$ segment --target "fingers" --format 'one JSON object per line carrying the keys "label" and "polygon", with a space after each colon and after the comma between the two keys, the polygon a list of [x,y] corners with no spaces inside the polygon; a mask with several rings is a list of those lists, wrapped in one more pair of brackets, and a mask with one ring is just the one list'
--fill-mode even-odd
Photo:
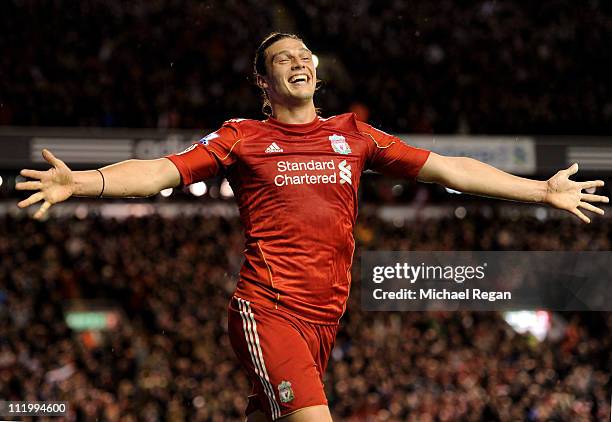
{"label": "fingers", "polygon": [[573,164],[564,171],[567,172],[568,176],[570,176],[576,174],[579,168],[577,163],[575,163]]}
{"label": "fingers", "polygon": [[60,167],[64,166],[65,168],[65,164],[60,160],[53,155],[49,150],[45,149],[43,149],[42,154],[43,158],[50,164],[55,167]]}
{"label": "fingers", "polygon": [[593,205],[586,202],[580,202],[578,206],[587,210],[593,212],[597,214],[602,215],[604,214],[604,211],[600,208],[593,206]]}
{"label": "fingers", "polygon": [[51,206],[51,203],[47,201],[45,201],[34,215],[33,218],[39,220],[37,219],[41,219],[46,213]]}
{"label": "fingers", "polygon": [[16,190],[38,190],[42,188],[42,183],[39,181],[29,181],[27,182],[21,182],[16,184],[15,187]]}
{"label": "fingers", "polygon": [[45,172],[40,171],[27,169],[24,169],[20,171],[20,175],[26,177],[30,178],[39,179],[39,180],[43,177],[44,173]]}
{"label": "fingers", "polygon": [[581,197],[582,200],[590,202],[598,202],[607,203],[609,202],[609,198],[605,196],[600,195],[586,194],[582,194]]}
{"label": "fingers", "polygon": [[590,219],[579,210],[577,208],[570,210],[570,211],[584,222],[588,224],[589,222],[590,224]]}
{"label": "fingers", "polygon": [[32,195],[28,198],[18,203],[18,207],[23,208],[27,207],[43,199],[44,199],[44,194],[41,192],[37,192]]}
{"label": "fingers", "polygon": [[596,180],[594,181],[590,181],[580,182],[579,184],[581,189],[591,189],[604,186],[605,185],[604,181],[600,180]]}

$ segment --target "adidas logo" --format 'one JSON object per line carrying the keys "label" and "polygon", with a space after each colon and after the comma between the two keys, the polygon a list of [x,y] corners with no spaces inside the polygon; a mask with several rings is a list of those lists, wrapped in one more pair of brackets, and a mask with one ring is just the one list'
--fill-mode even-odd
{"label": "adidas logo", "polygon": [[265,153],[276,153],[283,152],[283,149],[278,146],[274,141],[273,143],[268,146],[265,151]]}

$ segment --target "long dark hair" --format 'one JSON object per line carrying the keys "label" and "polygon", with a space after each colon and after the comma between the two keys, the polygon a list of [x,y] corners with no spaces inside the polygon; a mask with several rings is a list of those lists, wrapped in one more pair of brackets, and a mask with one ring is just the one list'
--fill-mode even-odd
{"label": "long dark hair", "polygon": [[[294,39],[299,41],[303,41],[297,34],[274,32],[266,36],[257,49],[255,55],[253,65],[253,75],[256,84],[259,76],[267,76],[267,71],[265,63],[266,57],[265,52],[267,48],[276,42],[283,39],[288,38]],[[263,100],[262,111],[265,115],[270,116],[272,115],[272,111],[271,104],[265,91],[262,87],[262,98]]]}

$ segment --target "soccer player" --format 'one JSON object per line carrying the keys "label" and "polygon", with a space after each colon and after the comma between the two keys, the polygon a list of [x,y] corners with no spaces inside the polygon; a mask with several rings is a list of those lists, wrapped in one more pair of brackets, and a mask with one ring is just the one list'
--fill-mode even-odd
{"label": "soccer player", "polygon": [[604,185],[602,181],[575,182],[568,178],[579,170],[576,164],[557,173],[547,181],[532,180],[511,175],[470,158],[442,156],[406,145],[397,138],[356,120],[352,113],[326,118],[318,116],[313,100],[317,79],[312,53],[299,37],[291,34],[273,33],[265,39],[256,52],[254,64],[256,83],[263,91],[265,112],[270,116],[264,121],[233,119],[182,152],[154,160],[129,160],[92,171],[72,171],[49,151],[43,151],[43,156],[53,167],[46,171],[22,170],[21,174],[34,180],[17,184],[17,189],[39,191],[17,204],[23,208],[44,201],[33,217],[41,219],[51,205],[73,196],[106,197],[144,197],[156,194],[162,189],[186,185],[224,173],[233,188],[246,234],[245,259],[235,291],[228,308],[229,334],[233,349],[254,386],[246,411],[247,421],[281,420],[294,422],[331,420],[322,380],[334,343],[339,321],[345,310],[350,288],[350,272],[354,248],[353,229],[357,213],[357,192],[362,171],[369,169],[385,174],[438,183],[461,192],[518,201],[543,203],[571,212],[586,223],[591,221],[580,209],[603,214],[592,202],[608,202],[608,197],[581,192]]}

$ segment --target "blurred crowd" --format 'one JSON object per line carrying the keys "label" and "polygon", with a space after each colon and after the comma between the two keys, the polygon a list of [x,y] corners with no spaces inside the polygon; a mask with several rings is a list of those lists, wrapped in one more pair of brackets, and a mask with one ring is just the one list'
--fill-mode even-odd
{"label": "blurred crowd", "polygon": [[392,131],[419,133],[609,134],[612,129],[612,38],[612,3],[598,0],[579,2],[560,0],[542,2],[485,0],[475,1],[390,1],[358,0],[344,3],[325,0],[258,2],[254,0],[157,0],[132,2],[92,0],[78,2],[10,0],[0,4],[0,49],[0,125],[100,126],[214,128],[230,117],[261,118],[259,94],[251,78],[253,52],[265,34],[280,29],[299,33],[320,58],[319,75],[323,82],[317,101],[325,116],[353,110],[363,119]]}
{"label": "blurred crowd", "polygon": [[[70,421],[241,421],[251,386],[235,360],[226,332],[226,309],[241,262],[242,236],[238,219],[194,216],[169,219],[155,216],[122,220],[95,218],[54,219],[41,223],[22,217],[0,216],[0,398],[11,400],[69,400],[71,411]],[[337,421],[609,421],[609,398],[612,392],[612,313],[563,313],[567,326],[561,337],[537,342],[532,336],[515,334],[498,313],[457,312],[453,313],[375,313],[361,311],[358,264],[353,270],[354,286],[325,378],[331,412]],[[611,250],[612,226],[607,220],[591,226],[580,225],[573,220],[502,219],[497,216],[423,221],[404,226],[388,223],[366,212],[361,215],[355,234],[358,243],[356,263],[361,250]],[[117,328],[99,337],[71,332],[64,320],[65,305],[80,299],[106,301],[120,308],[123,316]]]}

